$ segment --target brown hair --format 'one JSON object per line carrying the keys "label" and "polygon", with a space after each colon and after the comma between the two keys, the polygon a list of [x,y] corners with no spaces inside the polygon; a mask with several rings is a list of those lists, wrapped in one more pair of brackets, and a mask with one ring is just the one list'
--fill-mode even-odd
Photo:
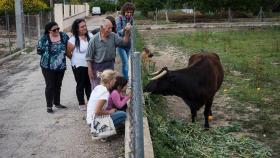
{"label": "brown hair", "polygon": [[126,79],[122,76],[117,76],[116,79],[116,81],[112,89],[113,90],[117,90],[118,88],[122,88],[121,89],[127,85],[128,81],[127,79]]}
{"label": "brown hair", "polygon": [[130,2],[125,2],[127,3],[124,3],[121,9],[121,14],[124,15],[125,15],[125,12],[129,10],[133,11],[132,16],[133,14],[135,9],[134,5]]}

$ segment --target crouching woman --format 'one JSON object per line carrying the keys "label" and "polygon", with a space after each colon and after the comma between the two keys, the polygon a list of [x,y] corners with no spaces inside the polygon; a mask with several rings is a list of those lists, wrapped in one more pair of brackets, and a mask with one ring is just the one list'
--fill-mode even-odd
{"label": "crouching woman", "polygon": [[87,109],[87,124],[89,125],[91,124],[93,120],[93,116],[95,116],[110,115],[113,121],[115,127],[118,128],[123,126],[126,118],[126,112],[122,111],[117,111],[116,107],[109,110],[106,110],[107,107],[110,94],[110,89],[114,86],[116,79],[117,74],[115,71],[111,70],[105,70],[101,73],[97,73],[99,74],[97,75],[100,79],[101,80],[101,84],[97,86],[92,90],[88,104]]}

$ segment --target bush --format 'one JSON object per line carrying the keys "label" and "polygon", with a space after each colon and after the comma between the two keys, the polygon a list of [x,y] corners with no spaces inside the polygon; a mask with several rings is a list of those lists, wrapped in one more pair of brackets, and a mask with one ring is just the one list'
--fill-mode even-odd
{"label": "bush", "polygon": [[101,9],[102,14],[106,13],[107,12],[115,11],[117,9],[117,5],[111,2],[106,1],[102,0],[98,0],[96,1],[95,1],[89,4],[90,6],[90,8],[95,7],[100,7]]}
{"label": "bush", "polygon": [[[44,0],[23,0],[23,8],[25,13],[30,13],[39,12],[39,11],[48,9],[48,8],[47,4],[42,1]],[[5,10],[10,13],[14,13],[15,11],[15,1],[13,0],[1,0],[0,3],[0,14],[4,14],[5,12]]]}

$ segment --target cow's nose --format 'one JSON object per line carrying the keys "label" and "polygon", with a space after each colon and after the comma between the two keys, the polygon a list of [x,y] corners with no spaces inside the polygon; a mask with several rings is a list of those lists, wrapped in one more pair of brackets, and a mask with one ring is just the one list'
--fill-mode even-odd
{"label": "cow's nose", "polygon": [[150,58],[152,58],[154,56],[151,52],[148,56]]}

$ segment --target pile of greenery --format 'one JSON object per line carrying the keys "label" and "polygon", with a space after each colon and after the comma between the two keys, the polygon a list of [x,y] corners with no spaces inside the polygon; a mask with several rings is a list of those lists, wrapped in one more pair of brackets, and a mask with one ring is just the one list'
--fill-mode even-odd
{"label": "pile of greenery", "polygon": [[235,134],[242,131],[240,125],[234,122],[232,125],[224,127],[212,128],[208,131],[207,131],[200,127],[196,124],[187,124],[186,122],[171,120],[167,117],[166,107],[165,102],[162,97],[147,94],[145,97],[146,103],[146,111],[150,127],[154,149],[155,157],[191,157],[195,158],[200,157],[204,157],[208,158],[215,157],[249,157],[262,158],[271,156],[272,151],[268,148],[259,143],[252,139],[246,136],[237,137],[233,134]]}

